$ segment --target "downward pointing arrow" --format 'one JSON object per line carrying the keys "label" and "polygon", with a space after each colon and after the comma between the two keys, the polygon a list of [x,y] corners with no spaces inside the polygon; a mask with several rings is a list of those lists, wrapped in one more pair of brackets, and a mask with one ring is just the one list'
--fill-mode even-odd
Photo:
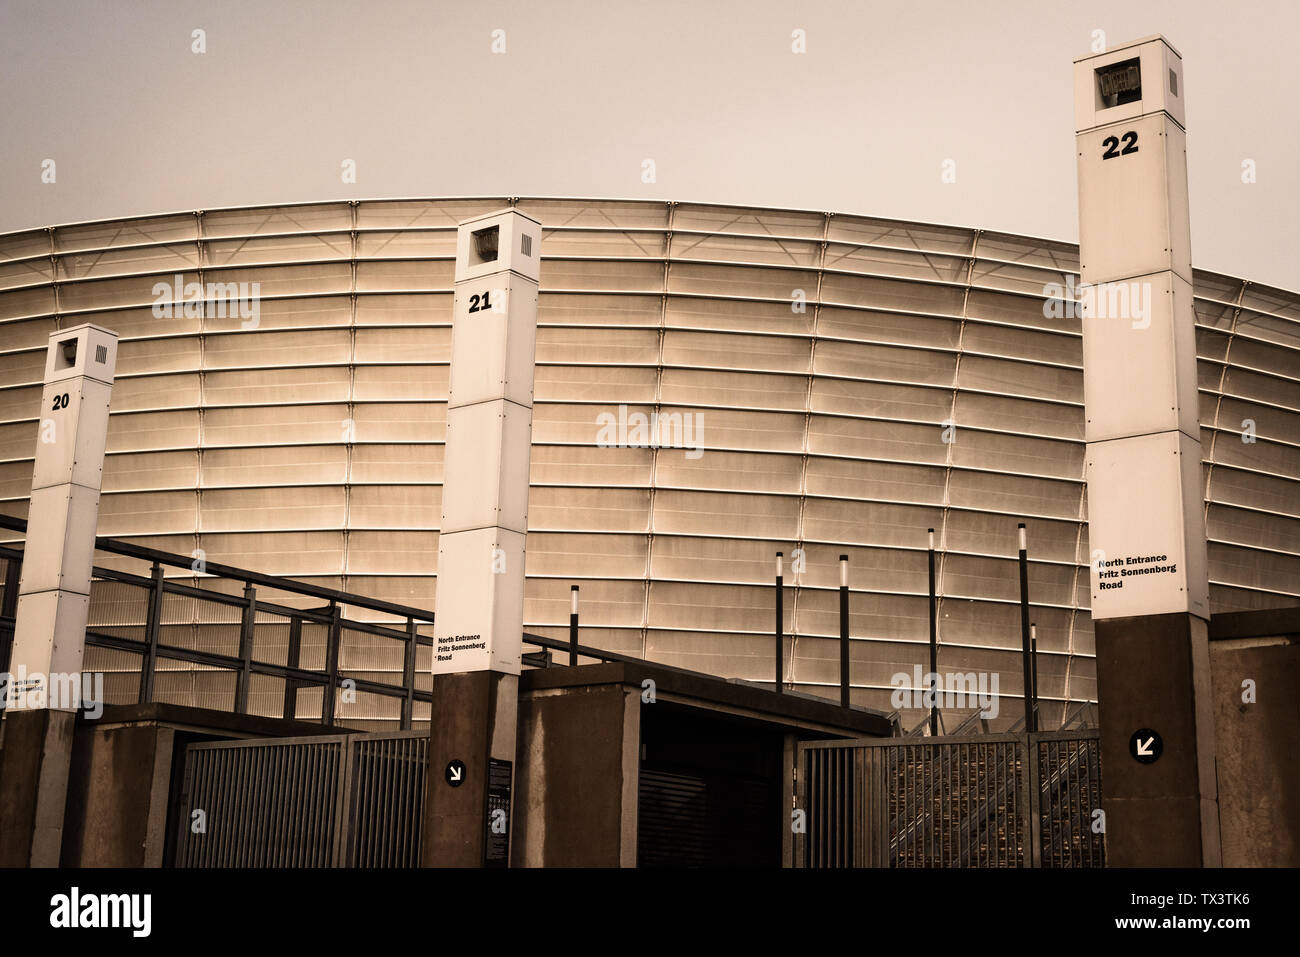
{"label": "downward pointing arrow", "polygon": [[1143,742],[1139,740],[1137,743],[1137,755],[1142,756],[1150,756],[1152,752],[1150,748],[1154,741],[1154,737],[1152,737]]}
{"label": "downward pointing arrow", "polygon": [[461,776],[462,770],[460,767],[455,767],[451,769],[451,780],[457,782],[461,780]]}

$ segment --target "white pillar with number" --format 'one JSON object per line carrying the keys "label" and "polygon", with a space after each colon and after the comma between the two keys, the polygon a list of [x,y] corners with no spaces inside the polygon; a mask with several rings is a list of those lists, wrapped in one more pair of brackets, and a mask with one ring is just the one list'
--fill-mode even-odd
{"label": "white pillar with number", "polygon": [[75,711],[80,704],[79,691],[111,392],[114,376],[118,336],[110,330],[88,324],[50,334],[37,438],[26,542],[19,590],[7,705],[11,708],[44,707],[62,711]]}
{"label": "white pillar with number", "polygon": [[508,209],[467,220],[458,227],[451,361],[435,622],[434,675],[486,670],[518,675],[521,668],[525,560],[541,225],[518,210]]}
{"label": "white pillar with number", "polygon": [[[1156,35],[1074,61],[1074,96],[1079,198],[1080,254],[1091,599],[1101,720],[1101,750],[1107,781],[1105,796],[1108,860],[1116,865],[1219,866],[1219,841],[1214,726],[1208,652],[1209,593],[1200,433],[1182,57],[1164,38]],[[1162,736],[1168,747],[1151,758],[1146,748]]]}
{"label": "white pillar with number", "polygon": [[1181,56],[1162,37],[1152,37],[1075,61],[1075,116],[1079,193],[1080,259],[1091,570],[1091,610],[1093,620],[1186,611],[1208,620],[1207,558],[1202,512],[1202,480]]}

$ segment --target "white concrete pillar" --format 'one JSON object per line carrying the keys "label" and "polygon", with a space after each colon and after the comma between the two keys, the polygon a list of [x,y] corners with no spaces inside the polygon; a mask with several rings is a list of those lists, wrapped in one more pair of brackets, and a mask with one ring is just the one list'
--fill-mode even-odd
{"label": "white concrete pillar", "polygon": [[541,224],[516,210],[506,209],[460,223],[457,248],[451,365],[435,617],[434,677],[424,838],[425,863],[441,866],[508,866],[521,659],[538,283],[541,243]]}
{"label": "white concrete pillar", "polygon": [[88,324],[51,334],[47,356],[13,649],[7,708],[43,707],[74,712],[81,702],[68,699],[64,684],[81,672],[111,391],[114,379],[117,335],[109,330]]}
{"label": "white concrete pillar", "polygon": [[1078,171],[1082,315],[1092,616],[1096,637],[1108,838],[1112,864],[1217,865],[1219,857],[1213,727],[1208,668],[1208,577],[1200,439],[1182,57],[1164,38],[1156,35],[1074,61],[1074,101]]}
{"label": "white concrete pillar", "polygon": [[5,689],[5,748],[0,754],[0,865],[58,867],[76,713],[84,701],[82,667],[104,455],[117,346],[116,333],[88,324],[51,334],[48,349],[12,654]]}

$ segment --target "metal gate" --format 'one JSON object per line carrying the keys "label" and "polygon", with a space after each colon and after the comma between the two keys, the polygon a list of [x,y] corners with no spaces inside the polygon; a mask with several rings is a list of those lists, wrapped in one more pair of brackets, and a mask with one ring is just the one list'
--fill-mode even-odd
{"label": "metal gate", "polygon": [[248,740],[192,744],[187,749],[182,789],[175,821],[177,867],[413,867],[419,865],[428,733],[421,731]]}
{"label": "metal gate", "polygon": [[1093,813],[1102,807],[1098,731],[1074,730],[1058,732],[800,743],[796,761],[796,811],[804,810],[804,832],[795,831],[793,846],[795,867],[1084,867],[1105,866],[1104,838]]}

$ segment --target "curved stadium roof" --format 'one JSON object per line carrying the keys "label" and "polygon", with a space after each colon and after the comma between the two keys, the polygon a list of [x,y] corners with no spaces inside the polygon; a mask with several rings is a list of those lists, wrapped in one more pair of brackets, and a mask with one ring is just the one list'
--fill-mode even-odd
{"label": "curved stadium roof", "polygon": [[[926,528],[939,532],[940,670],[996,670],[1003,695],[1020,695],[1015,524],[1027,521],[1045,728],[1095,692],[1088,586],[1080,325],[1050,301],[1078,273],[1077,246],[986,231],[815,212],[668,202],[490,197],[342,202],[187,212],[0,235],[0,512],[24,516],[31,477],[46,339],[53,330],[92,321],[121,335],[99,533],[431,609],[434,604],[456,222],[513,202],[544,223],[525,629],[559,637],[567,632],[569,584],[582,585],[583,643],[731,677],[771,681],[772,554],[804,549],[807,569],[787,576],[787,679],[802,692],[837,693],[837,555],[851,556],[854,701],[889,711],[890,676],[927,661]],[[1300,598],[1300,296],[1199,270],[1194,273],[1212,607],[1215,612],[1295,605]],[[599,447],[598,416],[619,408],[695,415],[703,450]],[[259,283],[257,328],[229,316],[155,316],[156,283]],[[160,698],[229,708],[234,677],[171,661]],[[92,624],[128,626],[136,616],[101,582],[92,597]],[[121,672],[109,693],[134,701],[127,660],[91,648],[86,667]],[[359,674],[401,670],[401,660],[364,656],[351,662]],[[385,702],[342,713],[352,724],[388,721]],[[228,646],[229,626],[201,630],[197,642]],[[279,691],[253,697],[278,715]],[[997,727],[1021,713],[1008,699]],[[1248,419],[1257,441],[1241,440]]]}

